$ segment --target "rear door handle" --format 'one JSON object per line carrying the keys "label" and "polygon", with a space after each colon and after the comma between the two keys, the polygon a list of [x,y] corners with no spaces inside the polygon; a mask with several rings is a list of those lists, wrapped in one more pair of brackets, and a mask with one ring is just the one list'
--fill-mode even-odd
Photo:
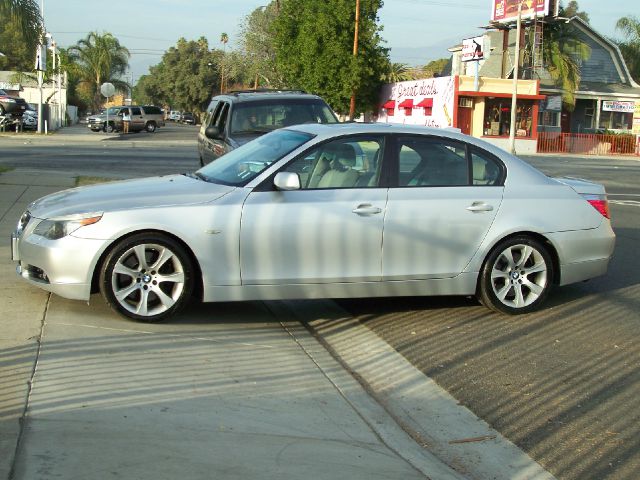
{"label": "rear door handle", "polygon": [[491,211],[493,210],[493,206],[484,202],[473,202],[470,206],[466,207],[467,210],[473,212],[482,212]]}
{"label": "rear door handle", "polygon": [[351,211],[354,213],[362,216],[378,214],[382,212],[382,208],[375,207],[370,204],[362,204]]}

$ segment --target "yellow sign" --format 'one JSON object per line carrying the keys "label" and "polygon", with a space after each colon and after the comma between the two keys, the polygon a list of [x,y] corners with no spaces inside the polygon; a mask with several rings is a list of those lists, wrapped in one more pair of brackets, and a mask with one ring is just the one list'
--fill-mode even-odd
{"label": "yellow sign", "polygon": [[635,108],[633,118],[633,123],[632,130],[634,134],[640,135],[640,101],[636,101],[635,106]]}

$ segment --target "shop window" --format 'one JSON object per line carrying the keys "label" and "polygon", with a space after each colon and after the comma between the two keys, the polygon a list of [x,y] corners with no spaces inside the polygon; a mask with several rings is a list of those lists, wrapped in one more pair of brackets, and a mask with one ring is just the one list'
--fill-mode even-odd
{"label": "shop window", "polygon": [[539,113],[539,125],[543,127],[560,127],[560,112],[556,111],[544,110]]}
{"label": "shop window", "polygon": [[[484,125],[484,135],[489,136],[508,136],[510,129],[511,105],[511,99],[503,98],[488,98],[485,104]],[[516,136],[521,137],[531,137],[532,123],[533,101],[529,100],[519,100],[516,106]]]}
{"label": "shop window", "polygon": [[600,129],[609,130],[631,130],[633,119],[633,113],[605,111],[601,111],[599,127]]}

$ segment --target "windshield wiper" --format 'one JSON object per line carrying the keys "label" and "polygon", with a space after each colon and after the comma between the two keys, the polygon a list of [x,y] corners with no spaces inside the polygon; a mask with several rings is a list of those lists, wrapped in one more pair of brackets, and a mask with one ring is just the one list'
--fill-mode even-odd
{"label": "windshield wiper", "polygon": [[183,175],[190,178],[201,180],[206,182],[210,182],[210,180],[205,176],[198,172],[184,172]]}

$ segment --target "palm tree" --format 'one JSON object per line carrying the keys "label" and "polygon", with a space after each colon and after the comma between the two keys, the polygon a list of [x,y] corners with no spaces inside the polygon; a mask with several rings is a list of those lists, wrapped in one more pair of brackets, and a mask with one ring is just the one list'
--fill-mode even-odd
{"label": "palm tree", "polygon": [[0,0],[0,18],[6,19],[7,18],[16,23],[23,35],[24,39],[34,50],[39,41],[43,31],[41,13],[38,5],[37,0]]}
{"label": "palm tree", "polygon": [[591,56],[591,48],[576,36],[572,26],[562,21],[545,25],[543,51],[544,65],[554,83],[562,88],[562,101],[567,110],[572,111],[575,107],[575,93],[579,87],[581,79],[581,64]]}
{"label": "palm tree", "polygon": [[640,81],[640,18],[632,16],[628,16],[619,19],[616,24],[616,29],[621,31],[625,37],[624,41],[618,42],[619,47],[632,76],[636,81]]}
{"label": "palm tree", "polygon": [[229,40],[228,34],[224,32],[220,36],[220,41],[223,45],[223,55],[221,65],[221,82],[220,89],[221,87],[220,93],[223,93],[224,89],[225,75],[226,50],[226,45]]}
{"label": "palm tree", "polygon": [[92,32],[68,49],[69,58],[74,62],[73,73],[77,76],[80,88],[87,92],[91,99],[91,103],[94,110],[98,109],[102,103],[100,87],[104,82],[110,82],[120,91],[126,91],[129,85],[120,78],[126,72],[130,55],[128,49],[121,45],[117,38],[109,33],[100,34],[96,32]]}
{"label": "palm tree", "polygon": [[393,83],[410,80],[414,77],[413,76],[408,65],[404,63],[390,63],[388,72],[383,75],[383,80],[389,83]]}

